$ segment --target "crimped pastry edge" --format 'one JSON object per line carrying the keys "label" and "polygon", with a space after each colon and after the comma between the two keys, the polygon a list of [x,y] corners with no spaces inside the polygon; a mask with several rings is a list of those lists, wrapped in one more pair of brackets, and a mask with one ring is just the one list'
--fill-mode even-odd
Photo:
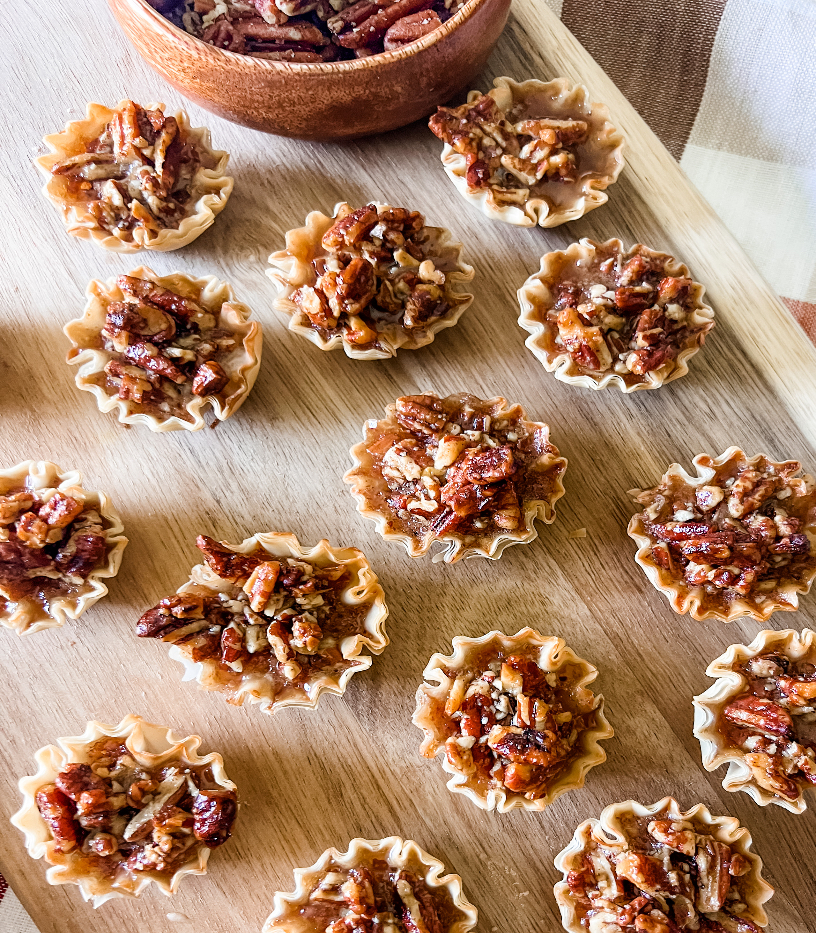
{"label": "crimped pastry edge", "polygon": [[730,747],[715,726],[725,706],[746,688],[747,682],[744,676],[733,670],[733,665],[772,651],[780,651],[791,659],[798,660],[816,651],[816,632],[804,628],[801,633],[791,629],[781,631],[763,630],[749,645],[733,644],[707,667],[706,675],[718,678],[705,692],[693,698],[694,714],[693,734],[700,742],[703,766],[710,773],[725,763],[729,767],[721,784],[729,792],[745,791],[760,807],[775,804],[793,813],[800,814],[807,809],[806,795],[802,791],[796,800],[790,800],[772,793],[758,784],[745,760],[745,751]]}
{"label": "crimped pastry edge", "polygon": [[[453,682],[444,672],[444,668],[457,670],[465,667],[475,650],[494,641],[504,650],[513,651],[532,644],[540,648],[538,662],[543,671],[556,671],[566,663],[575,664],[583,668],[582,676],[574,683],[574,689],[585,688],[598,677],[598,669],[574,653],[562,638],[555,636],[544,636],[527,626],[511,637],[495,630],[476,638],[456,636],[452,639],[453,653],[447,656],[437,653],[432,656],[423,673],[425,680],[436,681],[436,686],[424,682],[418,689],[412,722],[425,733],[420,750],[424,756],[438,737],[431,714],[430,698],[442,700],[448,696]],[[606,761],[607,756],[599,741],[614,736],[614,730],[605,715],[603,694],[596,694],[595,712],[597,726],[582,732],[580,738],[583,754],[552,782],[549,792],[542,798],[528,800],[521,794],[509,792],[502,788],[492,788],[485,793],[467,785],[468,778],[450,764],[444,750],[444,742],[437,745],[434,757],[442,757],[442,768],[453,777],[446,784],[450,792],[463,794],[484,810],[496,810],[501,813],[517,808],[540,812],[565,792],[583,787],[587,772]]]}
{"label": "crimped pastry edge", "polygon": [[[144,249],[160,251],[171,251],[187,245],[208,229],[225,206],[233,188],[234,179],[225,174],[230,154],[212,148],[210,132],[207,127],[191,127],[187,112],[180,110],[174,114],[179,126],[196,144],[201,151],[210,155],[216,163],[215,169],[207,169],[200,166],[193,178],[192,189],[199,192],[192,213],[183,219],[177,228],[165,228],[149,240],[144,230],[139,228],[133,232],[134,242],[126,242],[100,228],[92,217],[82,217],[75,200],[67,200],[60,195],[51,172],[51,166],[78,151],[79,144],[97,137],[114,116],[115,110],[94,102],[89,102],[85,119],[67,122],[63,131],[42,138],[53,152],[35,159],[35,163],[47,179],[42,191],[45,196],[60,209],[68,234],[83,239],[90,239],[105,249],[123,253],[132,253]],[[165,103],[152,103],[145,108],[164,111]],[[128,101],[122,100],[118,106],[122,106]]]}
{"label": "crimped pastry edge", "polygon": [[[618,821],[619,816],[631,813],[637,817],[656,816],[664,812],[673,820],[697,822],[703,826],[707,834],[728,845],[746,859],[751,866],[749,874],[742,877],[751,879],[751,897],[745,899],[749,910],[741,915],[764,927],[769,922],[763,906],[772,896],[775,889],[762,878],[762,859],[750,850],[752,838],[748,829],[740,825],[739,820],[729,816],[712,816],[707,807],[700,803],[684,812],[674,798],[668,796],[649,807],[632,800],[611,804],[603,809],[598,819],[588,819],[577,827],[571,841],[555,858],[555,868],[566,875],[577,863],[576,857],[584,854],[590,836],[594,834],[610,845],[626,840]],[[566,879],[555,884],[554,893],[561,913],[562,927],[570,933],[587,933],[578,918]]]}
{"label": "crimped pastry edge", "polygon": [[[764,600],[761,609],[744,599],[734,600],[727,614],[714,610],[700,611],[702,599],[700,586],[690,589],[683,582],[679,584],[669,578],[668,574],[654,562],[651,553],[652,541],[646,533],[639,512],[630,519],[626,532],[639,545],[634,560],[644,571],[652,585],[667,596],[672,609],[679,614],[690,613],[691,617],[698,621],[714,618],[727,623],[739,618],[748,617],[764,622],[776,611],[795,611],[798,607],[798,594],[806,594],[810,589],[816,574],[816,567],[807,583],[791,582],[781,589],[786,599],[781,604],[778,600]],[[667,475],[674,474],[693,487],[706,485],[714,476],[717,469],[733,458],[743,458],[748,466],[764,457],[777,468],[790,461],[774,462],[761,453],[749,458],[738,446],[732,446],[719,456],[713,457],[707,454],[697,454],[692,461],[699,474],[694,478],[677,463],[671,464],[661,478],[661,484]],[[629,493],[635,495],[648,490],[634,489]]]}
{"label": "crimped pastry edge", "polygon": [[[564,464],[560,474],[556,479],[553,496],[548,500],[531,500],[523,514],[525,526],[530,530],[525,534],[504,533],[495,537],[489,548],[464,545],[461,534],[448,533],[423,545],[414,537],[406,533],[387,530],[388,518],[379,511],[369,508],[366,488],[372,484],[362,471],[371,464],[367,449],[367,430],[391,422],[397,424],[395,417],[396,406],[393,402],[385,407],[385,418],[378,421],[369,418],[363,425],[363,441],[350,449],[353,465],[342,478],[349,485],[357,504],[357,510],[364,518],[375,522],[377,532],[385,539],[402,542],[409,556],[415,558],[423,556],[439,541],[445,546],[431,558],[435,562],[453,563],[463,558],[481,556],[498,560],[505,548],[511,545],[533,542],[539,533],[534,521],[552,525],[556,517],[555,503],[566,493],[562,479],[569,463],[552,443],[558,454],[552,464]],[[508,408],[506,398],[495,397],[481,402],[497,406],[492,418],[504,417],[515,408],[519,409],[525,425],[545,428],[549,444],[550,432],[549,425],[543,422],[528,421],[522,406],[518,402]],[[440,398],[444,401],[469,395],[463,393]]]}
{"label": "crimped pastry edge", "polygon": [[[494,97],[494,91],[508,91],[514,96],[523,96],[532,91],[540,91],[553,94],[562,103],[572,96],[585,109],[583,113],[595,112],[605,120],[602,126],[603,140],[615,162],[609,175],[585,180],[582,186],[582,195],[573,207],[551,212],[545,199],[539,198],[528,199],[523,208],[511,205],[497,206],[491,195],[492,188],[473,190],[467,185],[467,165],[465,156],[455,151],[451,145],[445,142],[441,155],[444,170],[461,194],[478,206],[487,217],[520,226],[554,227],[576,219],[607,202],[609,196],[604,190],[615,182],[624,166],[623,151],[625,147],[624,136],[610,123],[608,106],[597,102],[591,104],[588,90],[581,84],[573,86],[564,78],[557,78],[547,83],[534,78],[519,83],[506,76],[494,78],[492,90],[487,93]],[[466,102],[471,103],[483,95],[481,91],[470,91]]]}
{"label": "crimped pastry edge", "polygon": [[69,354],[67,361],[70,365],[79,365],[74,381],[79,389],[94,394],[99,410],[106,413],[116,411],[119,422],[125,424],[143,424],[156,433],[177,430],[197,431],[205,426],[203,413],[209,405],[216,418],[222,421],[234,414],[246,400],[256,380],[260,367],[263,342],[262,327],[257,320],[250,321],[253,312],[249,306],[235,300],[232,286],[214,276],[194,277],[179,272],[161,276],[145,265],[125,274],[151,281],[170,290],[180,286],[195,287],[202,292],[196,301],[206,310],[225,322],[241,338],[244,358],[241,362],[229,367],[230,381],[237,380],[240,385],[222,402],[218,396],[192,396],[184,406],[193,419],[191,423],[174,415],[163,419],[158,416],[131,411],[136,403],[118,398],[90,380],[101,372],[111,357],[105,350],[81,348],[79,342],[87,331],[99,332],[104,325],[107,306],[111,301],[121,300],[122,294],[116,283],[116,275],[105,281],[91,280],[86,289],[87,302],[82,317],[71,320],[62,328],[72,345],[72,350],[79,350],[75,357]]}
{"label": "crimped pastry edge", "polygon": [[[366,647],[374,655],[380,655],[390,642],[384,626],[388,614],[383,590],[365,555],[358,548],[332,548],[324,538],[311,548],[302,547],[292,533],[258,533],[236,545],[220,542],[237,553],[249,554],[259,543],[271,556],[290,557],[315,563],[323,562],[349,565],[353,575],[352,583],[340,593],[344,602],[360,604],[375,596],[365,620],[366,633],[347,637],[340,645],[341,654],[347,660],[354,660],[356,664],[337,675],[321,673],[310,682],[310,697],[300,695],[279,699],[269,689],[269,682],[261,677],[240,686],[236,695],[227,700],[235,705],[259,704],[261,711],[270,714],[281,708],[290,706],[316,708],[323,692],[342,696],[353,674],[370,668],[373,658],[362,653]],[[170,657],[184,666],[182,681],[194,680],[206,691],[226,692],[216,679],[217,665],[211,659],[196,662],[187,657],[182,646],[173,644],[168,652]],[[177,589],[178,594],[199,593],[202,586],[212,591],[233,587],[217,576],[205,563],[192,567],[190,580]]]}
{"label": "crimped pastry edge", "polygon": [[[316,251],[325,232],[333,225],[341,208],[352,206],[342,201],[335,204],[333,216],[329,217],[317,210],[308,214],[303,227],[290,229],[286,234],[286,248],[272,253],[268,259],[271,269],[267,269],[266,274],[275,284],[278,294],[273,306],[288,318],[288,329],[304,337],[325,352],[341,347],[349,358],[365,360],[393,358],[400,348],[414,350],[430,344],[438,332],[455,325],[474,300],[473,294],[455,291],[456,286],[471,281],[475,275],[474,268],[461,260],[463,245],[453,240],[451,232],[447,228],[424,225],[437,236],[436,246],[441,250],[450,250],[454,253],[457,269],[446,274],[456,297],[462,299],[451,312],[430,322],[420,335],[408,335],[402,327],[392,326],[377,335],[382,347],[362,350],[344,340],[341,332],[325,340],[316,329],[303,322],[305,316],[291,300],[291,296],[300,286],[314,283],[314,275],[310,263],[298,257],[294,250],[302,252],[308,247],[310,251]],[[375,205],[378,210],[389,209],[391,205],[371,200],[364,203]]]}
{"label": "crimped pastry edge", "polygon": [[562,251],[552,251],[542,256],[539,271],[531,275],[517,291],[521,312],[517,323],[530,334],[524,343],[549,373],[553,372],[557,380],[580,387],[599,390],[611,385],[616,386],[625,393],[656,388],[687,374],[689,359],[700,350],[707,334],[714,325],[714,311],[702,301],[705,287],[694,280],[691,292],[694,303],[694,325],[703,328],[694,334],[694,341],[680,350],[677,357],[657,369],[645,374],[642,381],[629,386],[620,374],[609,372],[594,375],[583,372],[566,350],[554,355],[546,350],[544,338],[552,328],[535,316],[536,307],[546,307],[552,296],[544,281],[553,274],[556,257],[567,256],[574,262],[580,260],[591,260],[597,249],[614,248],[619,252],[621,259],[627,259],[640,252],[647,252],[652,256],[671,260],[664,268],[668,275],[692,277],[688,267],[665,252],[653,250],[638,242],[625,252],[622,243],[617,237],[600,244],[586,237]]}
{"label": "crimped pastry edge", "polygon": [[85,490],[82,486],[83,477],[79,471],[63,471],[53,462],[28,460],[0,472],[0,495],[15,486],[24,484],[27,478],[31,477],[33,488],[38,491],[53,489],[82,501],[87,507],[96,510],[109,526],[103,530],[107,546],[107,564],[90,572],[85,581],[92,587],[89,592],[75,596],[56,598],[50,602],[51,615],[39,615],[34,609],[20,606],[8,617],[0,617],[0,625],[15,629],[18,635],[31,634],[45,629],[63,626],[68,619],[75,620],[87,609],[108,593],[108,587],[100,581],[117,575],[128,538],[123,535],[124,527],[109,498],[102,492]]}
{"label": "crimped pastry edge", "polygon": [[24,799],[21,808],[11,817],[11,823],[23,832],[28,853],[32,859],[44,858],[52,866],[45,871],[48,884],[77,884],[84,899],[96,908],[108,900],[118,897],[138,897],[152,882],[167,896],[176,892],[185,874],[205,874],[211,850],[202,844],[193,850],[192,856],[169,880],[152,872],[142,872],[130,890],[115,886],[107,879],[98,879],[93,876],[69,877],[71,868],[53,862],[53,840],[47,825],[40,815],[35,799],[37,791],[46,784],[52,783],[65,765],[71,762],[84,761],[88,745],[105,737],[123,738],[137,762],[149,768],[177,757],[189,765],[210,765],[215,783],[224,789],[235,790],[235,784],[227,778],[221,755],[213,752],[199,758],[197,752],[202,740],[197,734],[180,738],[168,728],[149,722],[134,714],[128,714],[117,726],[94,721],[88,722],[83,735],[58,738],[59,747],[52,745],[41,747],[34,755],[38,768],[36,774],[20,778],[18,785]]}
{"label": "crimped pastry edge", "polygon": [[445,933],[468,933],[477,925],[478,911],[464,896],[461,877],[455,873],[442,874],[445,870],[444,864],[421,848],[416,842],[395,836],[391,836],[379,840],[351,839],[347,851],[341,852],[334,848],[326,849],[311,867],[294,869],[295,889],[291,894],[274,892],[273,911],[264,923],[262,933],[272,933],[277,930],[292,933],[287,925],[281,922],[288,907],[299,906],[306,903],[313,887],[330,862],[334,860],[344,868],[351,868],[358,864],[364,853],[381,857],[395,868],[416,867],[417,863],[426,869],[423,880],[430,889],[447,888],[455,907],[465,915],[463,919],[455,921]]}

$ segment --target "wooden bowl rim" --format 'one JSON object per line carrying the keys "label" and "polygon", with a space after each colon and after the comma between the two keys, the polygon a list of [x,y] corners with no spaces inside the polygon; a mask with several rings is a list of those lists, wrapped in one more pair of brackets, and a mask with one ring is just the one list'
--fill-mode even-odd
{"label": "wooden bowl rim", "polygon": [[249,71],[303,74],[325,75],[340,74],[347,72],[362,72],[406,60],[442,42],[463,25],[480,9],[495,0],[467,0],[465,6],[439,27],[427,35],[397,50],[386,51],[364,58],[334,62],[302,63],[261,59],[219,48],[204,42],[174,24],[145,0],[120,0],[123,4],[131,6],[153,20],[154,27],[171,39],[185,43],[191,40],[209,59],[230,62]]}

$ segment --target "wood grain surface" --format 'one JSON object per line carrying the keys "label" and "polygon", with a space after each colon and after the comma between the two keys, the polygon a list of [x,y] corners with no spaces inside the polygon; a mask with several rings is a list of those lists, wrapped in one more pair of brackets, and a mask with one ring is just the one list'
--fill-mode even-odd
{"label": "wood grain surface", "polygon": [[[115,27],[103,0],[37,2],[24,0],[0,10],[8,45],[0,67],[3,187],[0,326],[2,462],[47,458],[84,473],[87,485],[110,493],[131,540],[109,595],[76,623],[22,639],[2,630],[0,868],[43,933],[258,932],[276,889],[292,890],[292,867],[310,865],[327,846],[396,833],[416,841],[461,874],[485,932],[553,933],[561,929],[552,892],[555,857],[578,823],[614,801],[634,797],[647,804],[672,793],[685,809],[701,800],[716,813],[732,813],[750,828],[777,894],[768,907],[772,933],[806,933],[816,913],[816,809],[799,816],[721,790],[721,775],[703,772],[690,699],[708,685],[704,667],[731,643],[755,637],[759,623],[698,623],[676,615],[635,564],[625,526],[632,509],[625,490],[654,483],[668,463],[735,445],[778,458],[797,457],[816,470],[816,353],[717,219],[627,102],[540,0],[519,0],[480,87],[495,75],[583,80],[629,137],[628,164],[606,205],[578,222],[546,232],[488,222],[455,192],[439,165],[440,144],[422,124],[369,141],[330,146],[282,140],[237,127],[189,107],[194,125],[209,123],[216,146],[231,151],[236,191],[212,229],[182,252],[129,259],[68,238],[31,165],[43,135],[80,116],[87,100],[184,103],[137,58]],[[138,615],[187,579],[200,531],[232,542],[264,530],[291,530],[304,541],[363,547],[382,582],[391,608],[389,649],[338,698],[324,697],[318,711],[283,710],[274,719],[183,683],[163,644],[134,637]],[[87,718],[115,722],[129,711],[203,737],[205,750],[220,750],[239,789],[243,808],[234,840],[213,855],[208,876],[187,879],[178,896],[113,901],[94,912],[73,887],[50,887],[6,820],[18,805],[17,777],[29,773],[35,748],[81,730]],[[531,545],[509,548],[498,563],[477,558],[451,567],[409,558],[359,517],[342,477],[363,422],[400,394],[425,390],[503,395],[551,425],[553,440],[570,461],[557,520]],[[610,759],[590,773],[585,789],[567,794],[542,813],[489,814],[447,791],[441,766],[419,757],[420,732],[410,725],[414,694],[430,654],[449,650],[451,636],[527,626],[564,637],[575,651],[597,664],[616,738],[606,743]],[[146,259],[157,271],[220,275],[253,308],[267,335],[260,377],[244,409],[216,429],[163,435],[123,427],[74,386],[61,327],[83,309],[86,281],[127,271]],[[310,210],[370,198],[417,208],[461,237],[476,272],[474,306],[428,348],[372,364],[325,353],[287,331],[273,310],[265,259]],[[686,377],[657,391],[631,395],[575,389],[554,380],[524,347],[514,292],[546,252],[582,235],[640,240],[678,255],[707,286],[718,324]],[[816,598],[809,596],[798,613],[772,616],[771,628],[813,626]],[[571,540],[569,533],[584,526],[588,537]]]}

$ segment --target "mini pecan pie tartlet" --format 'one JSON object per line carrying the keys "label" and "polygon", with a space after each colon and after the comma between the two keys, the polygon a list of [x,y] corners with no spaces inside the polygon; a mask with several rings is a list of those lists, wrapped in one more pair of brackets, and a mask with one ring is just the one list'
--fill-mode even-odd
{"label": "mini pecan pie tartlet", "polygon": [[624,392],[654,388],[688,373],[687,360],[699,350],[713,325],[713,310],[702,302],[704,287],[690,278],[689,269],[669,255],[638,244],[624,252],[621,240],[613,239],[601,244],[584,239],[562,251],[550,252],[542,257],[540,271],[528,278],[518,293],[521,310],[519,325],[531,334],[525,343],[541,363],[561,381],[597,390],[616,383]]}
{"label": "mini pecan pie tartlet", "polygon": [[164,103],[147,108],[125,99],[114,110],[96,103],[89,103],[86,119],[68,123],[63,131],[43,139],[53,152],[35,161],[48,179],[43,192],[61,211],[70,235],[92,239],[104,248],[128,253],[143,249],[166,251],[177,249],[193,241],[213,223],[216,215],[224,208],[233,186],[233,179],[225,174],[229,154],[211,148],[209,129],[191,127],[186,113],[180,111],[173,117],[164,114]]}
{"label": "mini pecan pie tartlet", "polygon": [[93,393],[102,412],[117,410],[120,423],[147,425],[152,431],[197,430],[206,424],[202,413],[209,405],[218,421],[230,417],[245,402],[259,371],[262,346],[261,324],[249,321],[251,308],[235,300],[231,286],[213,277],[192,278],[180,273],[161,277],[145,266],[104,282],[92,279],[87,288],[88,301],[82,318],[71,320],[63,329],[73,345],[67,362],[80,366],[75,381],[79,389]]}
{"label": "mini pecan pie tartlet", "polygon": [[712,815],[701,803],[683,813],[675,800],[669,797],[649,807],[631,800],[606,806],[598,820],[588,819],[577,828],[570,844],[555,859],[556,868],[564,873],[564,880],[554,886],[563,926],[570,933],[682,933],[757,933],[768,923],[763,904],[773,895],[773,888],[762,879],[762,862],[751,850],[751,835],[734,817]]}
{"label": "mini pecan pie tartlet", "polygon": [[443,767],[451,776],[449,790],[467,795],[479,807],[503,812],[517,807],[540,811],[566,791],[583,786],[586,772],[607,759],[598,741],[614,734],[604,715],[604,697],[595,695],[586,686],[597,678],[597,669],[573,653],[561,638],[543,636],[528,627],[511,637],[495,631],[478,638],[454,637],[452,656],[433,655],[422,676],[437,683],[420,685],[413,721],[426,734],[420,750],[428,759],[443,753]]}
{"label": "mini pecan pie tartlet", "polygon": [[527,420],[520,404],[508,408],[505,398],[482,400],[465,393],[442,398],[427,394],[402,397],[386,408],[386,418],[378,422],[369,420],[364,427],[364,441],[350,449],[355,465],[344,477],[357,501],[359,513],[377,523],[377,529],[383,537],[402,541],[411,557],[423,556],[437,540],[446,544],[446,550],[434,556],[434,560],[452,561],[476,555],[497,559],[508,544],[531,542],[537,535],[535,518],[549,524],[555,520],[554,504],[564,493],[562,478],[568,463],[549,440],[549,426]]}
{"label": "mini pecan pie tartlet", "polygon": [[446,172],[463,195],[476,203],[490,217],[517,225],[551,227],[576,219],[609,200],[604,190],[615,182],[623,166],[624,139],[610,122],[607,106],[591,102],[585,86],[571,86],[563,77],[546,83],[534,79],[518,83],[507,77],[498,77],[489,93],[470,91],[466,104],[455,108],[440,107],[429,123],[432,132],[445,142],[441,157]]}
{"label": "mini pecan pie tartlet", "polygon": [[306,337],[325,351],[342,346],[348,356],[359,359],[392,358],[399,348],[416,349],[432,342],[437,332],[455,324],[474,297],[459,291],[457,286],[472,279],[475,271],[460,260],[461,244],[453,242],[447,229],[426,226],[422,213],[371,202],[355,211],[344,202],[337,205],[333,218],[316,211],[307,215],[306,226],[286,233],[287,249],[272,254],[269,259],[274,268],[267,272],[281,290],[275,306],[289,317],[289,329]]}
{"label": "mini pecan pie tartlet", "polygon": [[761,632],[749,646],[734,645],[708,666],[707,675],[718,679],[707,691],[694,698],[695,716],[694,733],[700,741],[704,767],[711,772],[724,763],[729,765],[722,786],[729,791],[744,790],[762,807],[773,802],[797,814],[808,808],[803,791],[816,784],[816,632],[806,629],[800,634],[792,630]]}
{"label": "mini pecan pie tartlet", "polygon": [[122,896],[137,897],[153,881],[166,896],[175,892],[186,874],[205,874],[210,851],[228,841],[237,812],[236,787],[226,776],[220,754],[197,755],[201,737],[194,735],[181,739],[163,727],[130,714],[116,726],[90,721],[83,735],[58,739],[59,746],[48,745],[36,752],[37,774],[19,779],[24,803],[11,822],[24,833],[29,856],[36,859],[44,857],[51,866],[45,875],[49,884],[77,884],[85,900],[97,907],[111,898]]}
{"label": "mini pecan pie tartlet", "polygon": [[632,491],[637,502],[646,507],[629,521],[628,534],[639,544],[635,559],[655,587],[666,594],[675,613],[689,613],[696,619],[716,618],[727,622],[742,615],[765,621],[776,610],[795,610],[798,606],[798,593],[807,593],[816,574],[816,554],[811,546],[816,532],[816,483],[795,461],[773,462],[762,454],[750,458],[734,446],[715,458],[701,453],[692,460],[698,475],[692,478],[678,463],[671,465],[656,488]]}
{"label": "mini pecan pie tartlet", "polygon": [[67,619],[75,619],[109,592],[102,579],[116,576],[128,540],[123,534],[123,526],[105,493],[83,490],[81,473],[75,471],[65,472],[51,462],[26,461],[0,472],[0,624],[23,634],[64,625]]}
{"label": "mini pecan pie tartlet", "polygon": [[169,656],[185,665],[185,680],[194,679],[205,689],[223,693],[230,704],[259,703],[268,714],[283,706],[316,707],[321,693],[342,694],[354,673],[369,668],[373,659],[362,651],[380,654],[389,643],[383,626],[388,614],[382,590],[363,553],[355,548],[331,548],[324,539],[311,549],[302,548],[293,534],[257,534],[238,545],[226,545],[201,534],[196,543],[206,562],[192,568],[190,581],[141,617],[137,626],[138,636],[156,638],[172,644]]}
{"label": "mini pecan pie tartlet", "polygon": [[275,892],[273,912],[264,923],[263,933],[375,933],[381,929],[385,933],[467,933],[475,927],[478,918],[477,909],[464,898],[460,875],[444,873],[445,865],[412,842],[394,836],[374,841],[354,838],[345,853],[330,847],[311,868],[294,870],[296,889],[290,894]]}

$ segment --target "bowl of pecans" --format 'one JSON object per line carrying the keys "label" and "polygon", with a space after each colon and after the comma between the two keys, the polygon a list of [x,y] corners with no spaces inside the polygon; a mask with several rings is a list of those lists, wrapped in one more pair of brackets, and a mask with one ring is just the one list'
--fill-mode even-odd
{"label": "bowl of pecans", "polygon": [[511,0],[108,0],[114,16],[140,55],[182,94],[207,109],[231,121],[274,134],[322,141],[348,139],[392,130],[427,116],[435,107],[462,92],[482,69],[506,22]]}

